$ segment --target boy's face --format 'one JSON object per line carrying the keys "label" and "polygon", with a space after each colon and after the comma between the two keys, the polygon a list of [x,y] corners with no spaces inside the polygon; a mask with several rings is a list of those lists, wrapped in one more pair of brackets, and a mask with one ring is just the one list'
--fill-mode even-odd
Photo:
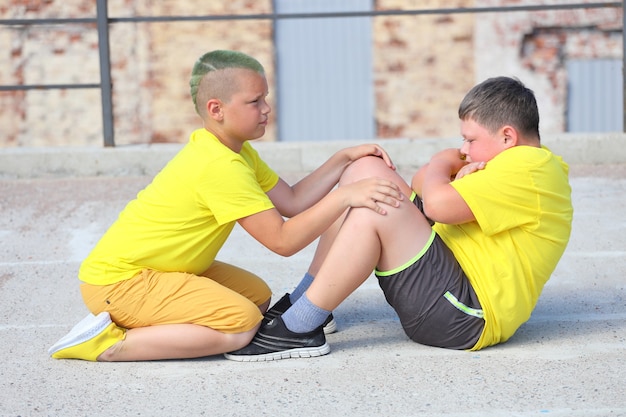
{"label": "boy's face", "polygon": [[268,121],[268,115],[271,109],[266,100],[268,89],[266,78],[262,75],[251,70],[243,69],[237,69],[235,78],[237,85],[235,91],[227,102],[222,102],[223,117],[223,131],[228,137],[224,139],[242,143],[248,140],[260,138],[264,134]]}
{"label": "boy's face", "polygon": [[492,133],[484,127],[471,119],[461,120],[461,133],[464,142],[460,150],[461,153],[465,155],[468,162],[486,162],[492,159],[497,155],[510,146],[510,142],[505,141],[505,135],[501,129],[494,133]]}

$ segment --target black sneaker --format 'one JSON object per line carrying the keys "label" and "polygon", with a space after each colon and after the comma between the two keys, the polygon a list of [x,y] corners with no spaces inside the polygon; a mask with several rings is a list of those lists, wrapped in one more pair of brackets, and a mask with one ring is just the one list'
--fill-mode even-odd
{"label": "black sneaker", "polygon": [[316,357],[328,354],[330,352],[330,348],[326,341],[324,333],[321,326],[313,331],[306,333],[296,333],[289,331],[280,316],[265,324],[263,324],[249,345],[239,350],[224,354],[225,358],[236,361],[247,362],[267,361],[294,358],[303,358]]}
{"label": "black sneaker", "polygon": [[[291,294],[287,293],[278,301],[265,313],[263,321],[264,325],[268,323],[273,319],[281,315],[285,312],[291,307],[290,295]],[[336,332],[338,328],[335,320],[332,313],[331,313],[323,324],[323,329],[325,334],[331,334]]]}
{"label": "black sneaker", "polygon": [[292,305],[290,298],[290,294],[285,292],[285,295],[280,299],[269,309],[265,312],[263,320],[263,324],[267,324],[273,319],[285,313]]}

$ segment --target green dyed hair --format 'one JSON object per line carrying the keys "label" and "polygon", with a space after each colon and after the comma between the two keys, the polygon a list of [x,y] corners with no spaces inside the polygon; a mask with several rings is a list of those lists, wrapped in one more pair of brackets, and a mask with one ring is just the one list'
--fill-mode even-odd
{"label": "green dyed hair", "polygon": [[[195,108],[199,115],[203,115],[198,106],[198,93],[205,89],[203,81],[207,74],[214,73],[220,70],[240,68],[238,69],[248,69],[264,75],[264,68],[257,60],[246,54],[237,51],[225,50],[216,50],[204,54],[197,60],[193,67],[189,84],[191,95]],[[226,91],[231,91],[233,79],[223,79],[218,81],[224,85],[220,86],[212,85],[210,95],[216,96],[226,94]],[[218,97],[222,99],[226,99],[226,97]]]}
{"label": "green dyed hair", "polygon": [[526,137],[540,139],[539,130],[539,115],[538,108],[533,91],[524,86],[522,82],[515,78],[503,77],[496,77],[487,79],[470,90],[460,104],[458,114],[461,120],[471,119],[493,133],[505,125],[511,125]]}

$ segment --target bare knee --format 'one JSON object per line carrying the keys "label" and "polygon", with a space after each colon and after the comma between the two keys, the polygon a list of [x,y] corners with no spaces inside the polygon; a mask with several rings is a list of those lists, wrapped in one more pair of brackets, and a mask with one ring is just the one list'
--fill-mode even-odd
{"label": "bare knee", "polygon": [[373,156],[369,156],[358,159],[348,166],[342,175],[339,183],[340,185],[352,183],[367,178],[376,177],[388,179],[400,187],[403,193],[410,197],[411,191],[410,187],[406,182],[396,171],[387,166],[384,160],[381,158]]}
{"label": "bare knee", "polygon": [[378,175],[386,170],[392,171],[380,157],[368,156],[359,159],[351,163],[345,170],[340,181],[345,183],[352,182]]}

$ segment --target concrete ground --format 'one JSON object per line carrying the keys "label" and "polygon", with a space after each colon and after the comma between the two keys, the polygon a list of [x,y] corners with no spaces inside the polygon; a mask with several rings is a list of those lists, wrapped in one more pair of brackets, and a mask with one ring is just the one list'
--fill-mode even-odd
{"label": "concrete ground", "polygon": [[[590,153],[570,155],[574,209],[574,223],[570,244],[541,297],[533,316],[508,343],[476,352],[458,352],[418,345],[409,341],[372,277],[334,312],[341,331],[328,337],[332,352],[322,358],[285,360],[265,363],[237,363],[216,356],[202,359],[127,363],[96,363],[48,358],[47,349],[88,313],[78,291],[77,271],[81,261],[130,199],[149,182],[153,172],[128,173],[121,169],[113,175],[93,175],[68,166],[85,151],[67,151],[65,166],[47,170],[45,161],[58,160],[44,151],[0,151],[0,416],[442,416],[626,416],[626,288],[626,169],[623,137],[608,163]],[[277,299],[298,282],[313,255],[313,246],[290,258],[282,258],[268,251],[237,227],[218,258],[252,270],[267,280]],[[99,155],[106,153],[128,168],[128,160],[144,163],[142,150],[94,150]],[[273,165],[291,183],[299,176],[287,165]],[[270,159],[275,150],[270,146],[264,149]],[[391,156],[400,151],[390,142]],[[164,161],[176,150],[167,148]],[[409,176],[408,166],[401,166],[402,172]]]}

